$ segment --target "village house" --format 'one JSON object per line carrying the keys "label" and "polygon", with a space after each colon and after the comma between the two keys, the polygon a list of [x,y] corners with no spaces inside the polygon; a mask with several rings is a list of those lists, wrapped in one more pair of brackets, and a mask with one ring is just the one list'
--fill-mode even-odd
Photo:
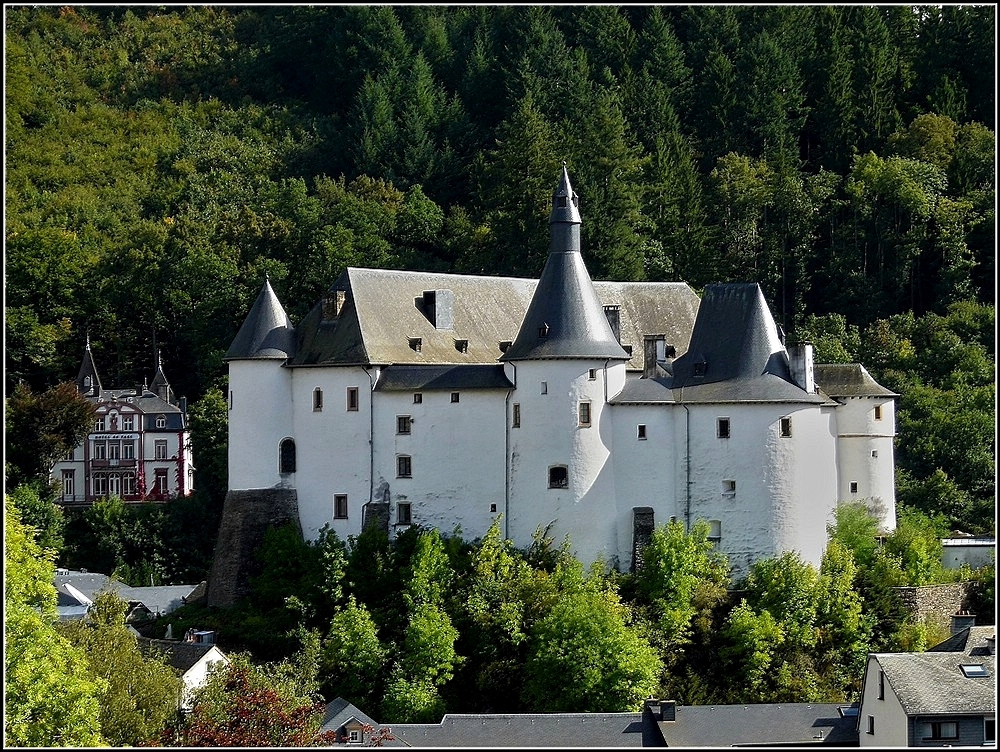
{"label": "village house", "polygon": [[117,496],[127,503],[145,501],[163,501],[192,493],[194,488],[194,466],[185,398],[175,398],[158,356],[152,383],[112,389],[103,389],[88,340],[76,382],[79,393],[96,406],[97,415],[95,423],[86,439],[50,469],[50,480],[58,485],[57,501],[66,507],[85,506],[102,497]]}
{"label": "village house", "polygon": [[567,535],[578,558],[628,569],[653,527],[671,520],[708,522],[711,539],[740,575],[756,560],[792,551],[818,566],[836,506],[846,500],[868,500],[885,533],[895,528],[893,437],[896,394],[878,384],[861,364],[815,365],[810,342],[786,343],[757,283],[709,284],[700,296],[685,283],[591,281],[580,246],[580,203],[564,166],[551,202],[549,256],[539,280],[348,268],[298,324],[293,325],[267,280],[225,356],[229,369],[229,489],[219,546],[242,539],[225,521],[261,499],[286,499],[306,538],[314,539],[326,525],[344,539],[375,523],[392,536],[416,524],[476,539],[499,517],[504,535],[523,548],[540,528],[560,542]]}

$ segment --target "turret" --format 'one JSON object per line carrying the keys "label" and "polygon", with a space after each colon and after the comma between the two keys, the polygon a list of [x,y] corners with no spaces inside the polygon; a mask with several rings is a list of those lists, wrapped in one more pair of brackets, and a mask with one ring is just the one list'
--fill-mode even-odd
{"label": "turret", "polygon": [[170,404],[174,403],[173,391],[163,371],[161,355],[158,349],[155,356],[156,364],[155,373],[151,387],[153,392],[157,394],[162,400]]}
{"label": "turret", "polygon": [[93,358],[88,335],[83,358],[81,366],[75,383],[78,391],[83,397],[96,398],[100,397],[102,388]]}

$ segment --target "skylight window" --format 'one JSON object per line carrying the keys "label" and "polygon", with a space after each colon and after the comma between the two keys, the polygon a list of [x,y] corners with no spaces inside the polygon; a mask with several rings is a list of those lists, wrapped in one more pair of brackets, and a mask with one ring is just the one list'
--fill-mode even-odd
{"label": "skylight window", "polygon": [[964,675],[969,678],[976,678],[989,677],[989,673],[987,667],[982,664],[961,664],[960,667]]}

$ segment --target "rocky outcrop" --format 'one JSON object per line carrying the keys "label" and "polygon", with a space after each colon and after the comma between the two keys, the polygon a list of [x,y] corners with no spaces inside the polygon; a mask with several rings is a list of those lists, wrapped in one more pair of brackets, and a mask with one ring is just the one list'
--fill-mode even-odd
{"label": "rocky outcrop", "polygon": [[280,526],[290,521],[299,524],[297,491],[290,488],[270,488],[234,491],[230,489],[225,500],[220,528],[208,582],[207,603],[209,607],[229,607],[250,593],[250,579],[261,571],[256,556],[268,528]]}

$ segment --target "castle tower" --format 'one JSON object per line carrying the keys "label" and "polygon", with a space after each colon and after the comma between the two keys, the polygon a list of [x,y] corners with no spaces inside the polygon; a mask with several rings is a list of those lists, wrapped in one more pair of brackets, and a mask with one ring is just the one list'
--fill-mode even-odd
{"label": "castle tower", "polygon": [[242,326],[223,359],[229,366],[229,487],[234,490],[274,487],[279,481],[279,456],[283,441],[293,437],[291,406],[291,374],[283,365],[295,353],[295,330],[267,278],[264,284]]}
{"label": "castle tower", "polygon": [[529,545],[539,520],[553,523],[549,532],[559,542],[568,533],[575,553],[584,561],[617,556],[617,526],[611,454],[610,414],[606,414],[608,396],[617,394],[625,382],[625,363],[629,357],[616,338],[586,268],[581,254],[579,198],[572,188],[565,165],[553,197],[550,218],[550,253],[515,339],[501,358],[514,385],[509,418],[509,491],[506,534],[519,546]]}
{"label": "castle tower", "polygon": [[75,382],[78,392],[85,397],[96,398],[100,396],[102,387],[93,358],[88,335],[81,367]]}

